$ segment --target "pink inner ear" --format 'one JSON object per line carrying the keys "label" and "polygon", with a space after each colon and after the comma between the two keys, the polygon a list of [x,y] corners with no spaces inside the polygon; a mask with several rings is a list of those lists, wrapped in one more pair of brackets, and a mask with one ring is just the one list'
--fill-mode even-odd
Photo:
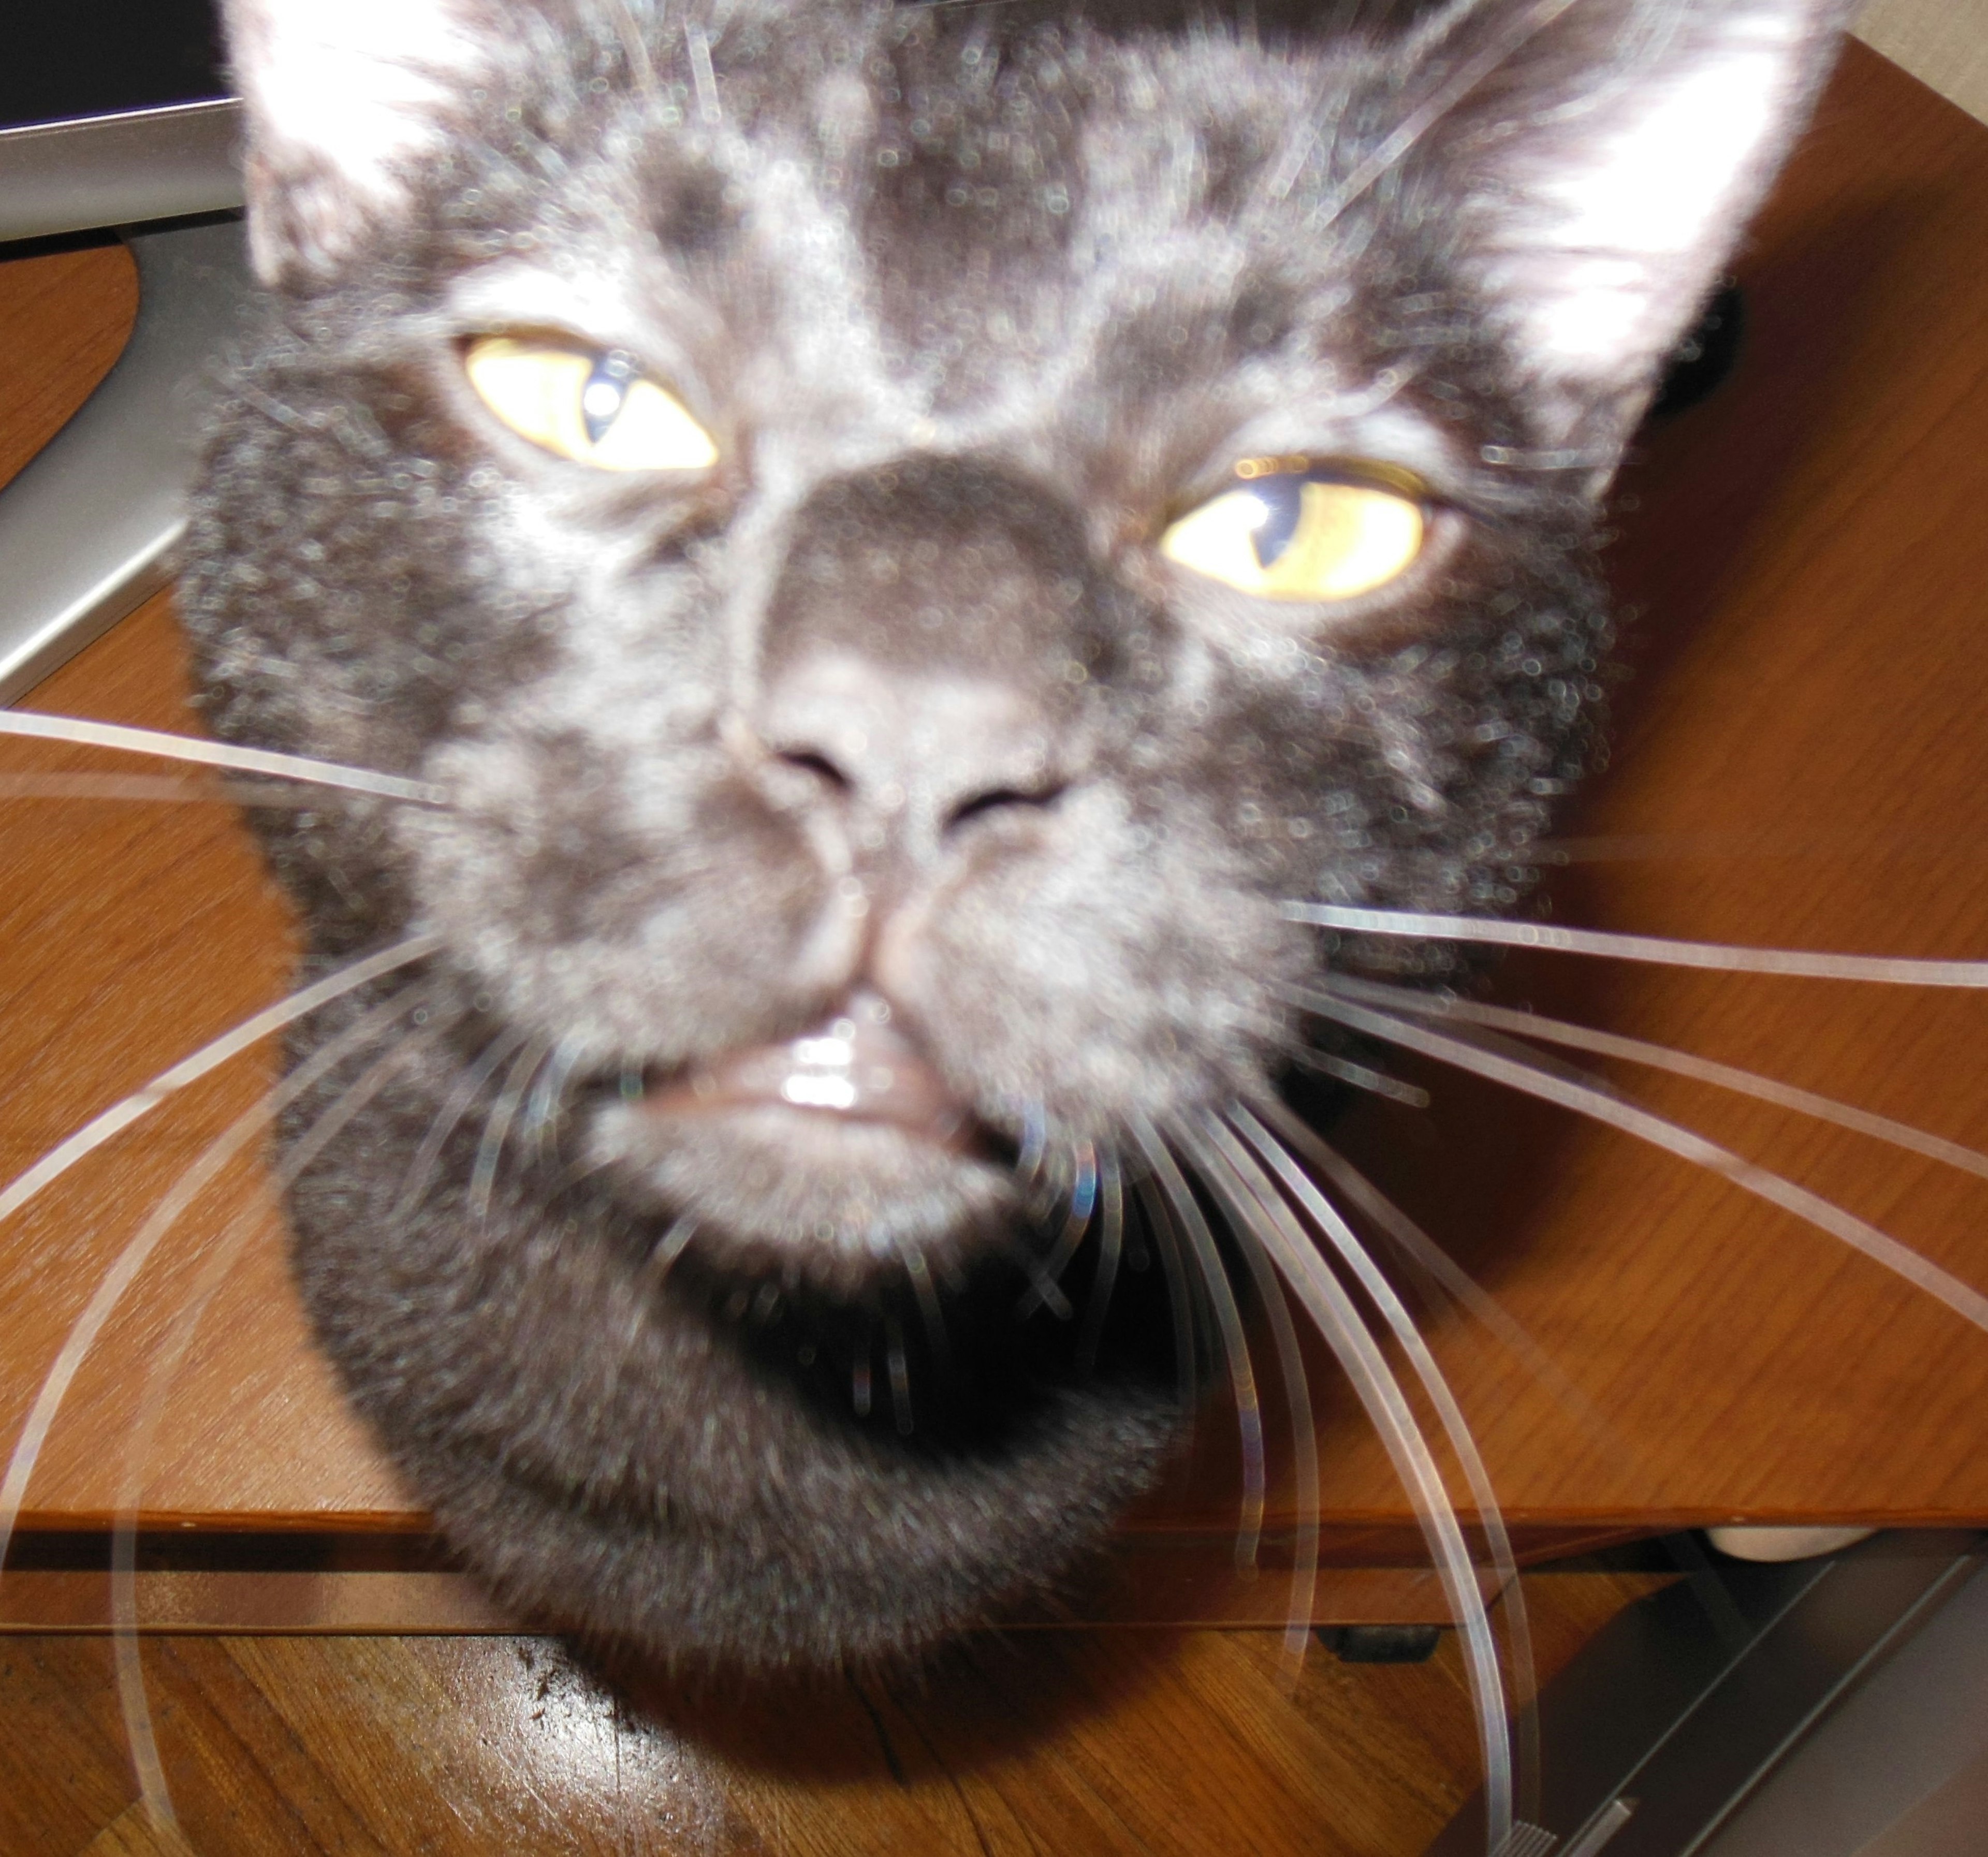
{"label": "pink inner ear", "polygon": [[1833,58],[1844,0],[1755,0],[1752,5],[1663,8],[1632,3],[1616,9],[1622,29],[1613,42],[1574,60],[1553,41],[1598,23],[1592,8],[1577,6],[1539,34],[1520,56],[1538,75],[1536,96],[1526,98],[1524,71],[1498,88],[1495,106],[1525,125],[1499,140],[1472,177],[1483,241],[1482,282],[1504,305],[1513,344],[1528,378],[1563,386],[1571,396],[1614,396],[1646,387],[1720,271],[1800,127]]}
{"label": "pink inner ear", "polygon": [[492,48],[475,36],[473,15],[461,0],[223,0],[230,55],[250,112],[248,193],[255,263],[268,282],[297,266],[312,272],[329,270],[365,223],[396,210],[403,196],[402,172],[439,142],[437,114],[455,93],[489,72]]}

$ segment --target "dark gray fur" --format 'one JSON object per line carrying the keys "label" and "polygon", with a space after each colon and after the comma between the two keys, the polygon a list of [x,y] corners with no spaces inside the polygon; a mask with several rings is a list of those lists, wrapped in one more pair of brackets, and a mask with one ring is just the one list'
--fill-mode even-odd
{"label": "dark gray fur", "polygon": [[[1278,993],[1322,957],[1276,905],[1293,897],[1483,912],[1518,902],[1550,803],[1591,759],[1608,624],[1591,558],[1598,497],[1655,376],[1658,341],[1578,384],[1540,384],[1516,355],[1497,260],[1511,176],[1592,130],[1574,106],[1606,73],[1674,82],[1730,8],[1588,0],[1496,57],[1520,5],[1425,9],[1100,0],[972,6],[473,0],[493,49],[392,213],[323,225],[324,175],[265,147],[255,208],[273,295],[266,331],[236,372],[194,517],[184,608],[221,734],[441,782],[455,803],[435,812],[345,801],[261,825],[321,964],[418,927],[441,932],[434,1016],[404,1069],[293,1192],[297,1270],[311,1313],[354,1399],[448,1528],[504,1591],[559,1619],[677,1659],[754,1667],[912,1653],[1060,1578],[1156,1471],[1175,1420],[1165,1347],[1119,1346],[1091,1375],[1036,1340],[987,1343],[966,1393],[922,1356],[915,1399],[946,1416],[909,1437],[856,1416],[793,1363],[869,1322],[914,1322],[903,1259],[929,1267],[963,1336],[1015,1300],[1008,1251],[1033,1230],[999,1165],[889,1153],[832,1178],[741,1138],[662,1143],[616,1104],[611,1081],[802,1031],[860,979],[877,986],[998,1145],[1038,1113],[1060,1148],[1273,1087],[1294,1029]],[[1430,479],[1442,510],[1425,558],[1398,585],[1332,612],[1272,609],[1165,569],[1151,540],[1256,450],[1396,460]],[[460,376],[458,343],[492,327],[543,325],[560,290],[599,308],[585,336],[638,353],[717,436],[727,462],[681,496],[542,457],[484,415]],[[459,1077],[504,1035],[580,1054],[554,1155],[514,1142],[482,1213],[468,1187],[499,1064],[411,1211],[397,1213],[413,1158]],[[1736,234],[1719,223],[1664,278],[1674,337]],[[1475,59],[1485,69],[1376,175],[1374,151]],[[686,1209],[698,1230],[667,1275],[654,1247]],[[1794,55],[1820,73],[1825,5]],[[868,915],[837,917],[842,881],[864,887]]]}

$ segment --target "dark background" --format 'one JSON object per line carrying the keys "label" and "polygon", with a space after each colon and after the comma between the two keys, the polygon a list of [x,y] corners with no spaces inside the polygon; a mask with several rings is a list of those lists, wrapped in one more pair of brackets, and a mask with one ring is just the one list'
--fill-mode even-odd
{"label": "dark background", "polygon": [[6,8],[6,53],[0,60],[0,128],[221,96],[231,93],[221,76],[218,34],[211,0],[13,0]]}

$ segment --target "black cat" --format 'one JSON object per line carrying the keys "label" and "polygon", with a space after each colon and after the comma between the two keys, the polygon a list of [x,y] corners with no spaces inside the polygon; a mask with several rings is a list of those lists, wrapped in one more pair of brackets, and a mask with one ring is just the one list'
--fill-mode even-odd
{"label": "black cat", "polygon": [[388,1450],[500,1590],[545,1615],[692,1664],[752,1667],[911,1655],[1057,1578],[1154,1476],[1178,1418],[1179,1331],[1161,1292],[1223,1297],[1202,1219],[1223,1197],[1172,1172],[1207,1111],[1271,1100],[1299,1031],[1287,994],[1320,965],[1381,956],[1321,943],[1292,901],[1496,913],[1520,901],[1549,806],[1590,754],[1609,628],[1590,556],[1599,500],[1655,384],[1804,117],[1847,9],[1838,0],[1481,0],[1432,8],[1100,0],[893,6],[861,0],[377,0],[330,9],[238,0],[232,30],[251,113],[251,236],[272,301],[266,337],[233,381],[194,514],[184,603],[220,734],[428,782],[438,806],[347,799],[259,820],[322,969],[400,935],[440,938],[421,969],[313,1021],[288,1128],[297,1272],[320,1337]]}

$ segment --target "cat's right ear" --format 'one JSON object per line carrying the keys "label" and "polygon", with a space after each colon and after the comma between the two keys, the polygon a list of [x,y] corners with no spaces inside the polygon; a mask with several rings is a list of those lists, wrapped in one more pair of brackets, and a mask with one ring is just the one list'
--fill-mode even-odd
{"label": "cat's right ear", "polygon": [[245,166],[250,251],[258,276],[272,286],[307,289],[333,278],[366,228],[404,211],[414,173],[443,140],[442,123],[451,102],[489,72],[489,40],[473,30],[473,0],[221,0],[231,60],[248,117]]}

